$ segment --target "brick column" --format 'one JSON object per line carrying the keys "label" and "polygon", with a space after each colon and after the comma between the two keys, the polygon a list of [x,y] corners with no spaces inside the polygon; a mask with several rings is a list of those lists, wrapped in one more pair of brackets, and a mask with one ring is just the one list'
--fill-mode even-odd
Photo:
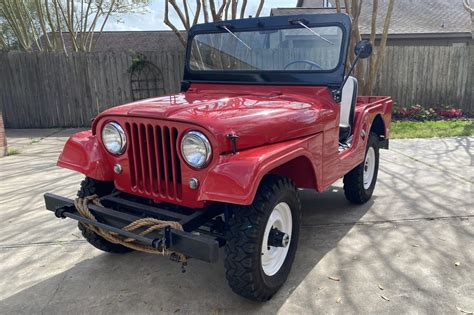
{"label": "brick column", "polygon": [[0,112],[0,157],[5,156],[7,153],[7,142],[5,130],[2,116],[2,112]]}

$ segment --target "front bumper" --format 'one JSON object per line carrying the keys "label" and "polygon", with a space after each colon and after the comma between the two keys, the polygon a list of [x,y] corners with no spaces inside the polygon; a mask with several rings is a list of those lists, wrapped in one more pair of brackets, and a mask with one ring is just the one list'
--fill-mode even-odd
{"label": "front bumper", "polygon": [[[100,198],[103,207],[90,203],[89,208],[94,215],[98,218],[100,222],[90,220],[80,215],[75,208],[73,200],[50,193],[46,193],[44,197],[47,210],[53,211],[58,218],[70,218],[85,223],[93,225],[105,230],[116,233],[123,236],[132,238],[139,242],[159,249],[163,244],[172,251],[180,252],[186,256],[212,263],[218,261],[218,256],[219,244],[218,240],[210,236],[193,233],[192,231],[204,224],[215,216],[219,214],[216,210],[197,209],[191,213],[184,213],[176,212],[154,206],[144,204],[134,201],[128,200],[116,194],[110,195]],[[140,235],[138,230],[137,233],[122,230],[123,227],[134,221],[145,217],[152,217],[167,220],[171,220],[179,222],[183,227],[185,231],[176,230],[168,227],[163,230],[153,232],[144,236]],[[121,210],[114,209],[105,205],[113,205]]]}

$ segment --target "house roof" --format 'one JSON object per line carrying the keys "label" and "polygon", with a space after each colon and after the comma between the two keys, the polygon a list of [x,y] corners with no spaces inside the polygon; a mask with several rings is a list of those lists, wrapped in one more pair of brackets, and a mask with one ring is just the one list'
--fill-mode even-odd
{"label": "house roof", "polygon": [[[470,14],[464,9],[461,1],[431,0],[395,0],[388,34],[424,36],[430,35],[434,37],[471,36],[471,23]],[[322,13],[335,13],[335,8],[321,8],[321,0],[300,0],[297,5],[302,6],[295,8],[276,8],[271,11],[271,15],[315,14]],[[364,2],[361,13],[359,27],[362,34],[370,34],[370,27],[372,12],[372,6],[369,2]],[[377,34],[381,34],[383,28],[384,16],[388,6],[388,0],[380,0],[379,4],[377,18]]]}
{"label": "house roof", "polygon": [[[146,51],[169,50],[183,50],[184,48],[175,33],[171,31],[104,31],[96,43],[93,51],[110,51],[125,50]],[[72,51],[72,42],[69,33],[63,33],[65,43],[67,51]],[[98,36],[97,32],[94,36]]]}

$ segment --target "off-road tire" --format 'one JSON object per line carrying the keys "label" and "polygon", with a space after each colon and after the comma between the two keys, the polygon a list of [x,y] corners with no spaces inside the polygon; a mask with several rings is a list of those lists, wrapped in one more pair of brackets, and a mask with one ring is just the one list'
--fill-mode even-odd
{"label": "off-road tire", "polygon": [[365,155],[364,157],[364,161],[344,176],[343,183],[344,193],[347,200],[352,203],[357,204],[363,204],[370,200],[372,196],[375,186],[377,179],[378,170],[379,166],[379,138],[375,133],[371,132],[369,135],[365,152],[366,156],[370,147],[373,147],[375,154],[375,166],[374,173],[372,179],[371,185],[365,190],[364,183],[364,179]]}
{"label": "off-road tire", "polygon": [[[78,222],[78,227],[82,234],[85,239],[92,245],[98,249],[106,252],[115,253],[121,254],[130,252],[132,249],[126,247],[118,244],[115,244],[106,240],[90,230],[85,227],[82,223]],[[109,182],[98,181],[88,177],[87,177],[81,182],[81,186],[77,194],[78,198],[82,198],[96,194],[100,197],[105,195],[111,193],[114,188],[113,183]]]}
{"label": "off-road tire", "polygon": [[[269,175],[262,180],[252,204],[248,206],[233,206],[233,216],[230,222],[230,228],[227,234],[227,242],[225,248],[225,259],[226,277],[232,290],[239,295],[252,300],[261,301],[269,300],[280,288],[288,277],[296,252],[299,234],[301,211],[301,207],[297,189],[292,181],[284,177]],[[292,232],[289,250],[282,266],[273,276],[268,276],[264,273],[261,262],[263,236],[268,219],[274,208],[279,202],[285,202],[290,206],[292,217]]]}

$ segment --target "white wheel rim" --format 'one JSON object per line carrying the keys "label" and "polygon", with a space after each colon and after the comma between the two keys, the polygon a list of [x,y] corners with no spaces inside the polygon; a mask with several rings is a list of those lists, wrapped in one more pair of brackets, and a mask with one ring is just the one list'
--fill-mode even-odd
{"label": "white wheel rim", "polygon": [[[291,210],[288,204],[284,202],[281,202],[275,206],[267,222],[262,243],[261,260],[262,269],[267,276],[271,276],[277,273],[282,266],[286,258],[291,243],[292,225],[292,217]],[[287,246],[283,247],[268,246],[269,235],[272,228],[276,228],[280,231],[287,234],[290,238]]]}
{"label": "white wheel rim", "polygon": [[371,186],[374,175],[375,169],[375,151],[373,147],[369,147],[368,151],[367,151],[364,163],[364,174],[363,172],[364,188],[367,190]]}

